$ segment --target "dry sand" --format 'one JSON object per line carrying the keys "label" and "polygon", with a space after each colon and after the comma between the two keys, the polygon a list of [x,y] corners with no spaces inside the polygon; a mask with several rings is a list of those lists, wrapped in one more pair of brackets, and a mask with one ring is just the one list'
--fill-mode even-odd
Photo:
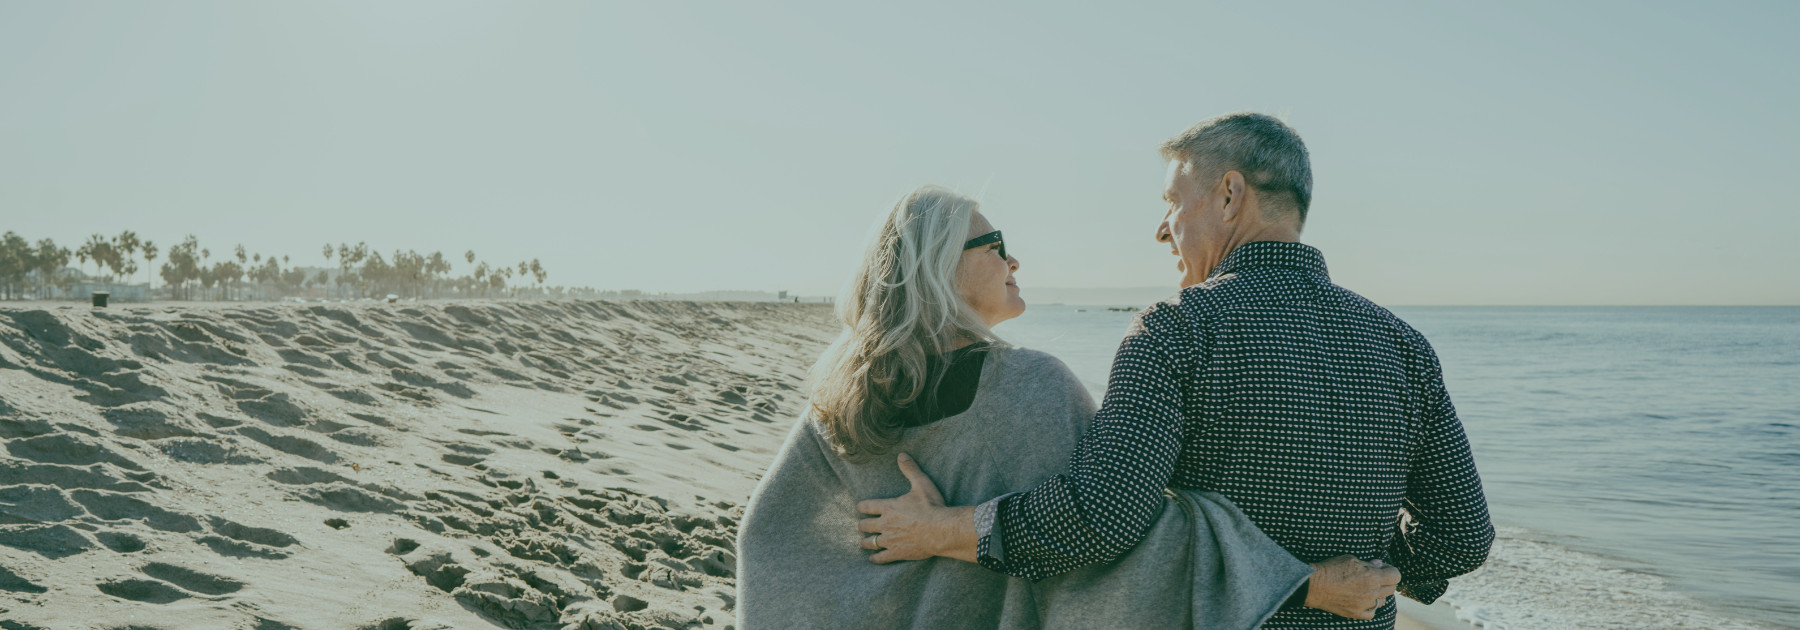
{"label": "dry sand", "polygon": [[451,302],[423,304],[152,305],[97,310],[63,303],[0,306],[0,628],[274,629],[533,628],[724,628],[732,624],[735,530],[744,502],[800,410],[802,373],[836,331],[825,305],[646,302]]}
{"label": "dry sand", "polygon": [[115,307],[103,311],[63,304],[0,308],[0,618],[3,628],[544,628],[725,627],[731,623],[735,529],[744,502],[799,410],[802,372],[835,331],[826,307],[815,305],[638,302],[469,303]]}

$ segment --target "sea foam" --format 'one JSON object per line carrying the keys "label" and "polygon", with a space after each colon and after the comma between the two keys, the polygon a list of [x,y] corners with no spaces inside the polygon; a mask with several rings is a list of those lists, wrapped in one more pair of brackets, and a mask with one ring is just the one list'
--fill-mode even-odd
{"label": "sea foam", "polygon": [[1444,597],[1456,609],[1458,618],[1485,630],[1629,629],[1634,630],[1672,629],[1761,630],[1770,627],[1708,609],[1701,602],[1671,589],[1662,577],[1623,569],[1602,557],[1535,540],[1543,536],[1525,528],[1502,527],[1487,564],[1471,575],[1451,580],[1451,587]]}

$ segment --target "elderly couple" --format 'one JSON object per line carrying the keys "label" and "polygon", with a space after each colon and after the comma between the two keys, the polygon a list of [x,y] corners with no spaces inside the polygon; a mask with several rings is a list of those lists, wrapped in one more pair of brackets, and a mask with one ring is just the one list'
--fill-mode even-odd
{"label": "elderly couple", "polygon": [[1321,252],[1299,242],[1313,184],[1307,149],[1292,128],[1269,116],[1241,112],[1201,122],[1165,143],[1167,210],[1154,236],[1180,258],[1181,290],[1137,314],[1120,346],[1099,408],[1064,364],[1047,354],[1004,344],[991,328],[1024,312],[1004,239],[972,200],[942,189],[922,187],[894,205],[837,305],[845,332],[816,365],[810,403],[751,499],[739,536],[738,628],[1393,628],[1396,590],[1426,604],[1485,561],[1494,534],[1477,472],[1432,348],[1422,335],[1382,307],[1330,282]]}

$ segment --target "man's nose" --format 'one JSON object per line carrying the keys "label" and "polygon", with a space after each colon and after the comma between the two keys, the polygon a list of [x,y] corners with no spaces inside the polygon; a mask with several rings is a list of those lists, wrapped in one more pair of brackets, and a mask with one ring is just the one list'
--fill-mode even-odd
{"label": "man's nose", "polygon": [[1155,240],[1158,242],[1168,242],[1171,237],[1169,230],[1169,225],[1166,220],[1158,224],[1155,236]]}
{"label": "man's nose", "polygon": [[1020,262],[1018,258],[1009,256],[1007,260],[1009,264],[1009,269],[1016,272],[1020,267]]}

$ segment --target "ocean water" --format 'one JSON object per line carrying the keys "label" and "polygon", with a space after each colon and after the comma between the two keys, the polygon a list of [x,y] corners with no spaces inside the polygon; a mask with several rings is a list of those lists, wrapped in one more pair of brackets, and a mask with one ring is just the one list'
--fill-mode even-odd
{"label": "ocean water", "polygon": [[[1448,388],[1466,428],[1501,537],[1486,568],[1454,581],[1447,597],[1462,617],[1486,628],[1800,628],[1800,307],[1398,307],[1393,311],[1427,336],[1440,356]],[[1099,399],[1111,357],[1133,314],[1089,306],[1036,305],[997,331],[1010,342],[1051,352],[1066,362]]]}

